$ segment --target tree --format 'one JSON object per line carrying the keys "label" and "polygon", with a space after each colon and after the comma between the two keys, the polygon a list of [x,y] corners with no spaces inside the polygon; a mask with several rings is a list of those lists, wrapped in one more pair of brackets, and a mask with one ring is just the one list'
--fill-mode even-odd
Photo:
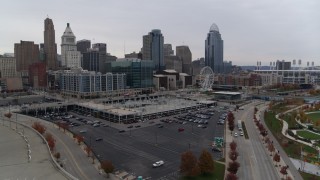
{"label": "tree", "polygon": [[269,143],[268,145],[268,149],[271,153],[271,157],[272,155],[275,150],[273,143]]}
{"label": "tree", "polygon": [[59,152],[58,152],[54,154],[54,157],[58,160],[59,160],[61,156]]}
{"label": "tree", "polygon": [[34,122],[32,126],[32,128],[33,128],[41,134],[44,134],[46,130],[45,125],[44,127],[41,123],[37,122]]}
{"label": "tree", "polygon": [[207,150],[203,150],[201,154],[200,153],[199,162],[199,166],[201,174],[206,174],[213,173],[214,169],[214,162],[212,156]]}
{"label": "tree", "polygon": [[233,140],[230,144],[230,149],[233,151],[235,151],[237,147],[237,143],[234,141]]}
{"label": "tree", "polygon": [[92,151],[92,149],[88,146],[86,146],[85,149],[84,149],[87,154],[87,157],[89,157]]}
{"label": "tree", "polygon": [[278,162],[279,164],[280,160],[280,155],[277,153],[275,153],[274,157],[273,155],[273,160],[276,161],[276,166]]}
{"label": "tree", "polygon": [[288,174],[287,171],[287,166],[282,166],[280,172],[283,176],[286,176]]}
{"label": "tree", "polygon": [[238,156],[239,156],[239,153],[236,151],[230,151],[229,153],[229,157],[232,161],[236,161]]}
{"label": "tree", "polygon": [[192,176],[194,174],[193,170],[197,170],[195,168],[195,166],[198,164],[197,159],[194,154],[190,151],[189,151],[182,153],[181,158],[180,170],[182,174],[184,174],[188,176]]}
{"label": "tree", "polygon": [[229,164],[227,170],[228,171],[234,174],[236,174],[238,170],[238,169],[240,166],[240,164],[236,161],[231,161],[233,162],[229,162]]}
{"label": "tree", "polygon": [[192,168],[191,173],[189,176],[193,177],[198,176],[201,172],[201,170],[198,163],[196,164],[194,164],[196,165]]}
{"label": "tree", "polygon": [[225,180],[236,180],[239,178],[234,174],[229,172],[226,177]]}
{"label": "tree", "polygon": [[232,124],[229,124],[229,130],[232,131],[233,131],[235,127],[234,123],[230,123]]}
{"label": "tree", "polygon": [[109,177],[109,173],[112,173],[114,171],[114,167],[111,161],[105,160],[101,162],[101,170],[102,168],[107,175],[107,177]]}
{"label": "tree", "polygon": [[62,123],[61,126],[65,133],[66,130],[69,130],[69,125],[65,123]]}
{"label": "tree", "polygon": [[76,137],[75,137],[78,143],[79,146],[84,140],[84,137],[80,135],[76,135]]}

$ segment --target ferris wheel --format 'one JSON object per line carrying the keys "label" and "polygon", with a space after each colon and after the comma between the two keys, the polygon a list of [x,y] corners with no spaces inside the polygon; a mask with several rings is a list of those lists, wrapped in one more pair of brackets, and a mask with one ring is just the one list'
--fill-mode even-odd
{"label": "ferris wheel", "polygon": [[214,74],[212,70],[209,66],[205,66],[207,67],[202,68],[200,72],[200,75],[199,76],[201,89],[207,91],[207,90],[211,90],[212,86],[214,82]]}

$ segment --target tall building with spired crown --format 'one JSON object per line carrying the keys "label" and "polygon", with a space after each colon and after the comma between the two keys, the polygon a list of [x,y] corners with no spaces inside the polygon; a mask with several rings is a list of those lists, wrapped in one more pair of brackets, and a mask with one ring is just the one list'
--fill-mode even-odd
{"label": "tall building with spired crown", "polygon": [[165,68],[164,63],[164,54],[163,50],[164,42],[164,38],[161,32],[161,30],[157,29],[155,29],[148,33],[148,35],[144,35],[143,38],[143,46],[142,50],[143,56],[142,54],[143,60],[151,60],[154,62],[155,68],[154,70],[159,71],[157,70],[162,70]]}
{"label": "tall building with spired crown", "polygon": [[46,68],[52,70],[56,70],[58,65],[57,64],[57,46],[55,42],[55,32],[53,23],[52,19],[46,18],[44,22],[44,51],[45,57],[44,57],[46,65]]}
{"label": "tall building with spired crown", "polygon": [[79,51],[77,51],[76,38],[71,29],[69,23],[67,23],[67,26],[61,38],[61,64],[62,66],[70,68],[81,67],[81,52]]}
{"label": "tall building with spired crown", "polygon": [[211,67],[214,73],[224,73],[223,70],[223,41],[221,37],[218,26],[214,23],[213,23],[210,28],[209,32],[205,41],[205,65]]}

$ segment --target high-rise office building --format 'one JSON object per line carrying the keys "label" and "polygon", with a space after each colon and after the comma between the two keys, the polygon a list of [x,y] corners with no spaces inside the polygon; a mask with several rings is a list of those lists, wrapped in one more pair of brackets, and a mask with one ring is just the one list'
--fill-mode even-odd
{"label": "high-rise office building", "polygon": [[182,72],[190,75],[192,74],[192,64],[191,66],[192,58],[192,54],[188,46],[176,46],[176,54],[182,61]]}
{"label": "high-rise office building", "polygon": [[174,50],[172,49],[172,45],[170,44],[164,44],[163,47],[164,56],[170,56],[174,55]]}
{"label": "high-rise office building", "polygon": [[143,38],[143,46],[142,50],[143,56],[142,54],[143,60],[152,60],[155,66],[155,69],[153,70],[162,70],[165,68],[164,65],[164,54],[163,52],[164,38],[161,32],[161,30],[157,29],[153,29],[148,35],[144,35]]}
{"label": "high-rise office building", "polygon": [[96,49],[100,52],[98,53],[105,54],[107,53],[107,44],[105,43],[96,43],[92,45],[93,50],[94,49]]}
{"label": "high-rise office building", "polygon": [[111,72],[115,74],[122,74],[122,73],[126,74],[127,82],[126,80],[127,86],[127,88],[148,88],[153,86],[153,68],[154,66],[152,61],[148,60],[142,60],[134,58],[124,58],[122,59],[117,59],[117,60],[110,63]]}
{"label": "high-rise office building", "polygon": [[170,55],[172,56],[164,56],[164,60],[166,69],[170,70],[174,70],[178,72],[178,73],[182,73],[182,61],[180,57],[178,56]]}
{"label": "high-rise office building", "polygon": [[81,67],[81,55],[80,51],[77,51],[76,40],[76,38],[71,29],[69,23],[67,23],[67,26],[61,38],[61,64],[62,66],[71,68],[72,67]]}
{"label": "high-rise office building", "polygon": [[80,51],[82,53],[87,52],[88,49],[91,48],[91,41],[89,40],[84,39],[82,40],[77,41],[77,51]]}
{"label": "high-rise office building", "polygon": [[44,57],[47,69],[53,70],[57,69],[57,46],[55,42],[55,32],[53,23],[52,19],[46,18],[44,22],[44,53],[45,57]]}
{"label": "high-rise office building", "polygon": [[213,23],[208,34],[207,33],[207,38],[205,41],[205,65],[211,67],[214,73],[223,73],[223,41],[219,32],[219,29],[217,25]]}
{"label": "high-rise office building", "polygon": [[20,41],[20,43],[15,43],[14,46],[14,52],[16,60],[16,67],[18,72],[19,72],[23,71],[28,72],[29,66],[30,65],[34,63],[39,62],[39,46],[38,44],[34,44],[34,42],[30,41]]}

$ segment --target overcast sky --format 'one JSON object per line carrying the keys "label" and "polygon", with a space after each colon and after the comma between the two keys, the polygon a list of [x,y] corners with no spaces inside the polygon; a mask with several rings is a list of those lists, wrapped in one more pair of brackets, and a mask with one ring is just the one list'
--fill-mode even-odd
{"label": "overcast sky", "polygon": [[320,0],[314,0],[89,0],[19,0],[2,0],[0,14],[0,54],[8,52],[14,52],[14,43],[18,43],[22,40],[27,41],[33,41],[38,44],[43,42],[44,20],[48,16],[53,20],[58,48],[58,53],[61,54],[60,47],[62,35],[68,22],[76,36],[77,40],[88,39],[93,43],[107,43],[107,51],[118,57],[124,57],[124,52],[129,53],[134,51],[139,52],[142,46],[142,36],[154,29],[161,29],[164,37],[164,42],[172,44],[174,48],[179,45],[189,45],[194,60],[204,56],[204,43],[211,24],[217,23],[224,42],[224,60],[231,60],[236,65],[255,65],[257,61],[262,61],[262,65],[269,65],[270,62],[278,59],[290,61],[294,59],[302,59],[303,63],[314,61],[316,65],[320,65]]}

